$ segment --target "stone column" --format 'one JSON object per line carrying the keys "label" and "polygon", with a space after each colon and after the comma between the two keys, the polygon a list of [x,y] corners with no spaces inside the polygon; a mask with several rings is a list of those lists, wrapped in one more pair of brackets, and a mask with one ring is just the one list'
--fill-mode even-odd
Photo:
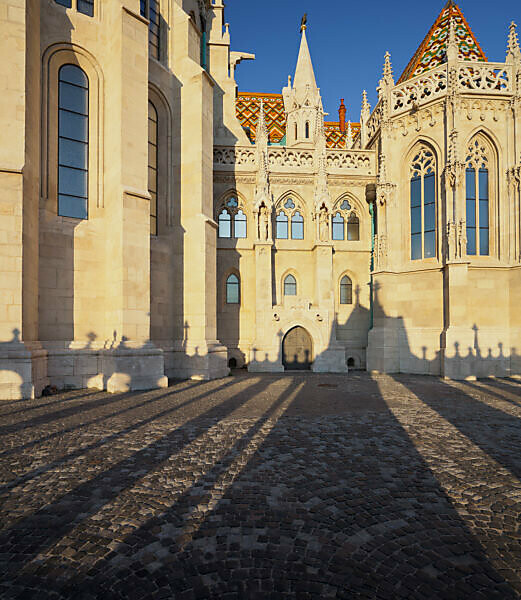
{"label": "stone column", "polygon": [[39,3],[28,0],[3,0],[0,12],[0,50],[5,59],[0,66],[0,129],[2,133],[0,140],[0,400],[27,399],[34,398],[46,384],[46,354],[38,343],[38,225],[40,142],[40,70]]}
{"label": "stone column", "polygon": [[442,339],[442,374],[445,378],[458,380],[475,379],[474,341],[474,335],[469,318],[468,267],[469,263],[465,261],[451,261],[446,264],[444,276],[445,304],[445,329]]}
{"label": "stone column", "polygon": [[99,355],[99,376],[88,383],[93,387],[102,387],[112,392],[161,387],[169,385],[164,373],[163,353],[150,342],[150,200],[148,192],[148,67],[146,58],[148,54],[148,25],[137,13],[122,9],[118,2],[106,8],[106,18],[114,20],[114,36],[120,36],[120,43],[113,46],[118,49],[106,73],[107,89],[107,105],[112,107],[110,129],[107,142],[111,168],[106,178],[107,198],[105,213],[107,244],[106,317],[106,331],[109,341]]}
{"label": "stone column", "polygon": [[322,344],[319,345],[320,340],[314,340],[314,360],[312,370],[316,372],[330,372],[339,373],[348,371],[345,359],[345,349],[336,340],[336,318],[334,296],[337,291],[337,285],[333,278],[333,246],[331,242],[318,242],[314,248],[315,290],[315,297],[313,305],[317,309],[312,312],[312,317],[316,319],[317,325],[322,333]]}
{"label": "stone column", "polygon": [[273,304],[272,261],[272,251],[273,243],[269,241],[264,242],[260,241],[255,244],[255,287],[256,291],[255,322],[256,333],[254,343],[250,352],[249,369],[254,372],[268,371],[273,372],[283,372],[282,359],[281,340],[277,337],[275,342],[273,338],[273,321],[275,317],[271,308]]}

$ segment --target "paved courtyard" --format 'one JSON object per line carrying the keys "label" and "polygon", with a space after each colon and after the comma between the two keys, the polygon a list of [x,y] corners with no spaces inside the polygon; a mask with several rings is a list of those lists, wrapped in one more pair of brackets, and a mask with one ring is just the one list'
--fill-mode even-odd
{"label": "paved courtyard", "polygon": [[356,373],[345,376],[305,375],[238,375],[216,382],[180,382],[165,390],[117,395],[79,390],[31,402],[0,402],[0,598],[173,598],[177,599],[438,598],[467,599],[521,597],[521,384],[512,380],[448,383],[432,377],[378,376]]}

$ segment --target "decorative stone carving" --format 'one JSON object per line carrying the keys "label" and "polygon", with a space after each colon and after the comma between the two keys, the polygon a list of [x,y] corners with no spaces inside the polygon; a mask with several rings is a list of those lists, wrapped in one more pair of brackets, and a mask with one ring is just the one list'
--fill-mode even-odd
{"label": "decorative stone carving", "polygon": [[318,217],[319,219],[319,238],[321,242],[325,242],[329,241],[329,216],[328,211],[325,205],[321,205],[323,206],[320,208]]}
{"label": "decorative stone carving", "polygon": [[392,113],[396,114],[408,109],[412,109],[414,106],[418,107],[423,104],[443,95],[447,89],[448,84],[447,79],[447,69],[445,64],[423,75],[421,75],[407,81],[393,89],[391,99],[392,109]]}

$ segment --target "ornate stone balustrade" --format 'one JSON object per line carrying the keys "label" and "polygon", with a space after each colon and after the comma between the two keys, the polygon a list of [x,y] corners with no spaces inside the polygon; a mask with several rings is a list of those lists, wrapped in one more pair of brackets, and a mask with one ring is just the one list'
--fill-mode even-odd
{"label": "ornate stone balustrade", "polygon": [[[514,82],[512,66],[504,63],[498,63],[470,61],[457,61],[457,78],[456,83],[460,94],[511,95],[514,89]],[[445,95],[449,89],[448,64],[443,64],[428,72],[408,80],[392,88],[389,110],[392,117],[419,107]],[[371,140],[379,130],[382,114],[382,104],[381,99],[376,106],[368,122],[368,136]]]}
{"label": "ornate stone balustrade", "polygon": [[447,77],[447,65],[445,64],[424,74],[408,80],[401,84],[393,88],[391,95],[391,115],[397,114],[410,109],[421,105],[443,95],[446,92],[448,84]]}
{"label": "ornate stone balustrade", "polygon": [[[278,173],[292,173],[296,172],[314,174],[317,169],[317,160],[315,151],[280,147],[268,147],[268,168],[270,172]],[[349,150],[336,149],[327,151],[327,171],[332,174],[341,174],[349,172],[362,175],[374,175],[376,171],[376,156],[374,151],[360,150],[355,149]],[[256,170],[256,149],[252,147],[234,147],[216,146],[214,150],[214,170],[220,172],[251,172]]]}
{"label": "ornate stone balustrade", "polygon": [[469,93],[476,92],[482,94],[511,94],[513,91],[513,78],[512,67],[503,63],[460,62],[458,70],[458,81],[460,89],[463,93]]}

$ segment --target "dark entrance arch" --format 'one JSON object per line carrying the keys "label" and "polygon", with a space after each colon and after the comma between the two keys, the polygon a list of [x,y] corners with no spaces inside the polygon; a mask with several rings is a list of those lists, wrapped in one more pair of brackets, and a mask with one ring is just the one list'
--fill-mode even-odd
{"label": "dark entrance arch", "polygon": [[312,338],[304,328],[297,326],[287,332],[282,343],[282,357],[285,370],[310,370],[312,362]]}

